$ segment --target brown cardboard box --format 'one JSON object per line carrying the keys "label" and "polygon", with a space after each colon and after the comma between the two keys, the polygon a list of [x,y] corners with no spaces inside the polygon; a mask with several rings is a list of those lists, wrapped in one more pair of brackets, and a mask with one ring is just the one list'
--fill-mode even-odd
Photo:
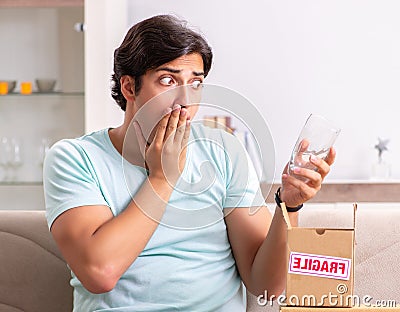
{"label": "brown cardboard box", "polygon": [[346,307],[339,308],[325,307],[326,308],[320,307],[281,307],[280,310],[282,312],[373,312],[396,311],[400,311],[400,307],[364,307],[360,306],[362,307],[350,307],[346,308]]}
{"label": "brown cardboard box", "polygon": [[[353,262],[354,258],[354,227],[350,229],[303,228],[298,227],[292,228],[287,216],[288,227],[287,258],[287,265],[288,271],[286,289],[286,304],[289,306],[306,306],[311,307],[318,306],[341,307],[351,307],[353,304],[353,294],[354,266]],[[357,206],[354,205],[354,212]]]}

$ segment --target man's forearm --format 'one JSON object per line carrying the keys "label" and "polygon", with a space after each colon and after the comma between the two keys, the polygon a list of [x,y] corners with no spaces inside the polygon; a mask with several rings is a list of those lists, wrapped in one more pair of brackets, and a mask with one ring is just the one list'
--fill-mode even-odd
{"label": "man's forearm", "polygon": [[[251,275],[252,286],[250,291],[254,294],[263,294],[266,290],[269,297],[272,295],[277,296],[282,293],[285,287],[286,277],[287,236],[287,226],[284,220],[281,208],[276,207],[270,228],[267,236],[263,243],[260,247],[256,255],[252,266]],[[298,226],[298,212],[288,213],[292,226]]]}
{"label": "man's forearm", "polygon": [[[173,189],[168,183],[158,180],[147,179],[128,206],[122,213],[100,226],[92,236],[84,240],[79,251],[82,255],[79,262],[71,266],[73,270],[77,268],[78,278],[86,278],[88,282],[94,284],[94,289],[96,289],[96,283],[101,284],[103,280],[107,280],[106,285],[114,285],[120,277],[135,260],[143,250],[156,229],[163,214]],[[111,288],[99,286],[99,289],[106,288]]]}

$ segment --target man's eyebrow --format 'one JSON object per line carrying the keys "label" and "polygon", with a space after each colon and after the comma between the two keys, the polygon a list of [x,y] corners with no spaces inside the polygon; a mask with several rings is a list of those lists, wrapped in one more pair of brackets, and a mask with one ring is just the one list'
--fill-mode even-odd
{"label": "man's eyebrow", "polygon": [[198,76],[204,76],[205,75],[204,72],[199,72],[193,71],[193,73],[192,71],[193,75]]}
{"label": "man's eyebrow", "polygon": [[160,67],[162,68],[158,68],[156,69],[157,73],[159,71],[165,71],[173,73],[179,73],[182,71],[178,69],[174,69],[167,67]]}
{"label": "man's eyebrow", "polygon": [[[159,71],[165,71],[173,73],[179,73],[182,71],[179,69],[175,69],[167,67],[160,67],[162,68],[158,68],[156,69],[157,73]],[[192,72],[194,76],[204,76],[204,72],[198,72],[194,71]]]}

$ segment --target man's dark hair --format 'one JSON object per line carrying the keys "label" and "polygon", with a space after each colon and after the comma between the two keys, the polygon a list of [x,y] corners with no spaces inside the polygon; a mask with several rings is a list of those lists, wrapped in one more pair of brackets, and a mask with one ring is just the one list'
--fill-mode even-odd
{"label": "man's dark hair", "polygon": [[135,79],[135,94],[140,92],[142,81],[142,76],[149,70],[156,68],[177,58],[192,53],[198,53],[202,56],[205,77],[211,68],[212,58],[212,52],[210,47],[202,36],[189,28],[186,22],[170,15],[159,15],[147,19],[140,22],[131,27],[120,46],[114,51],[114,73],[112,76],[112,96],[124,112],[126,108],[126,100],[121,92],[120,78],[125,75],[129,75]]}

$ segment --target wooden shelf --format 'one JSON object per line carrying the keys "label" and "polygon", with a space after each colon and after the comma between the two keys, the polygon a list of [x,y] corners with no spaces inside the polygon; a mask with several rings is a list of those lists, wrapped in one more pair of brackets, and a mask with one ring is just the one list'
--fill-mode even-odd
{"label": "wooden shelf", "polygon": [[55,7],[77,7],[84,6],[84,0],[0,0],[0,7]]}
{"label": "wooden shelf", "polygon": [[[400,183],[396,182],[372,182],[368,183],[362,182],[355,182],[353,183],[323,183],[321,190],[318,193],[313,199],[308,202],[313,203],[318,203],[353,202],[400,202]],[[264,197],[267,197],[267,202],[274,202],[274,194],[280,185],[281,184],[273,184],[261,183],[261,189]]]}
{"label": "wooden shelf", "polygon": [[0,187],[4,187],[27,186],[42,186],[44,182],[40,181],[5,181],[1,181],[0,183]]}
{"label": "wooden shelf", "polygon": [[45,96],[62,97],[75,96],[79,96],[83,97],[84,96],[84,92],[62,92],[56,91],[54,92],[33,92],[30,94],[22,94],[18,92],[14,92],[3,95],[0,95],[0,100],[3,99],[19,97],[24,98],[28,98],[34,96],[34,97]]}

